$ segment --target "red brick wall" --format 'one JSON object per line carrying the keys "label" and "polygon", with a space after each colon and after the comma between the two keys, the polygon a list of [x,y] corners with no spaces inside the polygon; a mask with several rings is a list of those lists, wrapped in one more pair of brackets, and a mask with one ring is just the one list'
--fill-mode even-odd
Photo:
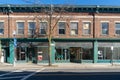
{"label": "red brick wall", "polygon": [[[93,34],[95,34],[95,38],[117,38],[120,36],[116,36],[115,33],[115,21],[120,21],[120,14],[110,13],[101,13],[95,14],[95,33],[93,33],[93,16],[91,14],[87,13],[72,13],[67,14],[63,14],[67,16],[69,15],[70,17],[65,18],[65,17],[59,20],[62,21],[66,21],[68,25],[70,24],[70,21],[76,21],[80,22],[77,24],[79,24],[78,28],[79,32],[78,30],[78,35],[74,36],[71,36],[70,33],[70,26],[68,26],[66,28],[67,32],[66,30],[66,35],[64,35],[60,36],[58,33],[58,29],[57,29],[58,27],[56,26],[53,32],[53,36],[56,38],[93,38]],[[5,14],[0,13],[0,18],[1,22],[3,19],[4,23],[4,35],[0,35],[0,38],[4,38],[13,37],[12,32],[13,34],[13,30],[16,30],[16,22],[17,20],[21,20],[25,22],[25,28],[24,32],[25,34],[21,36],[22,35],[17,35],[17,37],[26,37],[27,39],[28,35],[28,21],[31,20],[35,19],[36,23],[37,27],[36,25],[37,29],[36,32],[38,32],[39,24],[39,19],[34,17],[33,16],[32,18],[28,16],[32,16],[38,15],[40,14],[26,13],[14,13],[10,14],[10,25],[9,23],[10,28],[9,28],[10,30],[8,34],[8,16]],[[109,35],[105,36],[102,36],[101,33],[101,28],[100,30],[101,23],[100,25],[101,21],[108,21],[109,23]],[[83,21],[87,21],[91,22],[91,34],[89,35],[83,35],[82,33],[82,29]],[[25,17],[14,17],[16,16],[27,16]],[[54,21],[56,21],[55,18],[52,22],[54,25]],[[10,36],[7,35],[9,34]],[[78,17],[75,17],[76,16]]]}

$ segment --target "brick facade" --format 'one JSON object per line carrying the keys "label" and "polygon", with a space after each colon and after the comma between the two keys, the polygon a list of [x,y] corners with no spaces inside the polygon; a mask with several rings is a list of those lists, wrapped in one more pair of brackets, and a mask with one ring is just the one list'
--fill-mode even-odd
{"label": "brick facade", "polygon": [[[95,25],[93,25],[93,17],[94,19],[93,15],[92,15],[88,13],[73,13],[75,14],[71,13],[73,14],[65,15],[64,16],[65,18],[60,20],[60,21],[64,21],[69,25],[66,28],[66,34],[61,36],[58,33],[58,29],[57,24],[54,30],[54,33],[53,34],[55,38],[93,38],[93,34],[95,34],[95,38],[117,38],[120,36],[115,35],[115,22],[119,22],[120,20],[120,14],[116,13],[96,13],[94,14],[95,18]],[[18,21],[22,21],[25,22],[24,27],[25,27],[24,31],[24,35],[20,36],[21,35],[17,35],[17,37],[27,38],[28,36],[28,22],[30,21],[35,21],[35,23],[36,21],[36,26],[37,30],[39,28],[39,24],[40,20],[36,18],[35,20],[34,19],[34,18],[36,15],[32,13],[10,13],[9,16],[1,13],[0,16],[0,21],[3,21],[4,23],[4,35],[0,35],[1,38],[10,38],[14,36],[12,34],[14,30],[17,30],[16,26],[16,22]],[[77,21],[78,23],[78,35],[72,36],[70,34],[70,22],[74,21],[73,22]],[[91,31],[90,35],[83,35],[82,29],[83,25],[83,22],[90,22],[91,24]],[[109,24],[109,30],[108,35],[105,36],[104,34],[102,37],[101,32],[101,22],[108,22]],[[93,33],[93,29],[94,27],[95,31]],[[69,16],[68,18],[66,17],[65,16]],[[7,18],[9,17],[10,19]],[[9,25],[9,29],[8,27]]]}

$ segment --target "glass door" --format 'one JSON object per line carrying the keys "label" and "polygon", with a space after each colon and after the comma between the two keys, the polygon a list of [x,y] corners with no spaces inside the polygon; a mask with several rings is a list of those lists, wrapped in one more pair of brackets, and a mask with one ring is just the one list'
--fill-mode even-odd
{"label": "glass door", "polygon": [[17,50],[16,55],[17,61],[22,61],[26,60],[26,48],[24,47],[18,47]]}
{"label": "glass door", "polygon": [[71,47],[70,50],[70,61],[73,62],[81,62],[83,53],[81,48],[79,47]]}

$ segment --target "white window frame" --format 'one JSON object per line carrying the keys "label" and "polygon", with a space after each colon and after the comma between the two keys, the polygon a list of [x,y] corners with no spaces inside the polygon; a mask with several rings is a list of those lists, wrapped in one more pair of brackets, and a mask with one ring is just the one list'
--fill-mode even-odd
{"label": "white window frame", "polygon": [[[4,21],[0,21],[0,23],[3,23],[3,28],[0,29],[3,29],[3,33],[0,33],[0,35],[3,35],[4,33]],[[8,32],[8,34],[9,34],[9,33]]]}
{"label": "white window frame", "polygon": [[[24,35],[25,23],[25,21],[19,20],[17,21],[16,21],[17,33],[19,35]],[[19,22],[23,23],[23,34],[21,33],[19,33],[18,27],[18,23],[21,23]]]}
{"label": "white window frame", "polygon": [[[120,34],[116,34],[116,25],[117,23],[120,24],[120,21],[118,22],[119,21],[115,22],[115,35],[120,36]],[[120,29],[118,30],[120,31]],[[119,33],[120,33],[120,32],[119,32]]]}
{"label": "white window frame", "polygon": [[[101,35],[108,35],[109,33],[109,21],[101,21]],[[108,24],[107,29],[108,33],[107,31],[107,34],[103,34],[103,28],[102,23],[107,23]]]}
{"label": "white window frame", "polygon": [[[59,21],[58,24],[58,34],[61,35],[65,35],[66,33],[66,21]],[[65,24],[64,32],[65,30],[64,34],[60,34],[60,30],[59,32],[60,29],[59,24],[60,22],[64,22]],[[62,28],[61,27],[61,29],[62,29]]]}
{"label": "white window frame", "polygon": [[[29,21],[28,23],[28,35],[30,35],[34,35],[36,28],[36,22],[34,21]],[[33,28],[30,29],[30,25],[29,23],[34,23],[35,24],[34,28],[33,32],[32,34],[30,32],[31,29],[32,31]]]}
{"label": "white window frame", "polygon": [[[73,21],[73,22],[71,20],[70,25],[70,35],[78,35],[78,22]],[[77,24],[77,28],[73,28],[71,25],[71,23],[75,23]]]}
{"label": "white window frame", "polygon": [[[40,22],[39,29],[39,35],[46,35],[47,33],[48,26],[48,22],[46,21],[40,21],[39,24]],[[41,27],[41,23],[46,23],[46,25],[43,29],[43,27]],[[46,30],[45,31],[45,33],[42,33],[42,29]]]}
{"label": "white window frame", "polygon": [[[83,21],[83,25],[82,24],[83,31],[83,35],[90,35],[91,33],[91,21]],[[86,22],[87,23],[89,23],[88,27],[87,24],[85,25],[87,26],[84,26]],[[89,30],[87,32],[85,30]],[[87,28],[88,28],[89,29],[87,29]]]}

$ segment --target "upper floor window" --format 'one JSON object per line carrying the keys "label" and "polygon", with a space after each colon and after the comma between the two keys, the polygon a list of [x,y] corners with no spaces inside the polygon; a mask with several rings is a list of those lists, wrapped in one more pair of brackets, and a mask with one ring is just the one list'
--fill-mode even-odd
{"label": "upper floor window", "polygon": [[65,33],[66,29],[65,31],[66,27],[66,23],[64,22],[59,22],[58,25],[59,30],[59,34],[65,34]]}
{"label": "upper floor window", "polygon": [[34,35],[35,31],[35,22],[29,22],[28,25],[28,34],[30,35]]}
{"label": "upper floor window", "polygon": [[91,30],[90,27],[91,29],[91,23],[89,22],[83,22],[83,34],[86,35],[90,34]]}
{"label": "upper floor window", "polygon": [[[0,22],[0,34],[4,34],[4,22]],[[9,33],[8,32],[8,34],[9,34]]]}
{"label": "upper floor window", "polygon": [[78,33],[78,22],[71,22],[70,25],[70,34],[73,35],[77,35]]}
{"label": "upper floor window", "polygon": [[120,23],[115,23],[115,34],[120,35]]}
{"label": "upper floor window", "polygon": [[40,22],[40,34],[43,35],[47,33],[47,25],[48,27],[47,22]]}
{"label": "upper floor window", "polygon": [[17,22],[17,33],[21,35],[25,34],[24,33],[24,22]]}
{"label": "upper floor window", "polygon": [[108,29],[109,25],[108,22],[102,22],[101,25],[101,30],[102,30],[101,34],[104,35],[108,35]]}

